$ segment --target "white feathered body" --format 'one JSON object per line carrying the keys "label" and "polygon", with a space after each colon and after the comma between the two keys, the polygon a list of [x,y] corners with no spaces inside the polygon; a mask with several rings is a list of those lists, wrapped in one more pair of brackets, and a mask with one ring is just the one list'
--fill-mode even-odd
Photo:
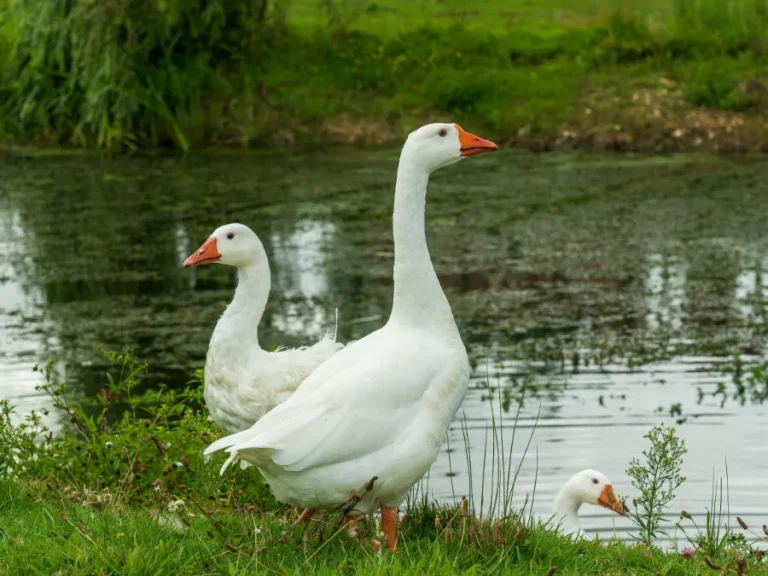
{"label": "white feathered body", "polygon": [[204,377],[204,398],[211,417],[227,435],[248,429],[268,412],[291,396],[308,375],[344,345],[335,342],[335,335],[327,335],[313,345],[293,349],[263,350],[259,344],[258,330],[268,299],[271,286],[271,276],[266,253],[259,239],[251,230],[239,225],[229,225],[221,228],[219,248],[226,249],[228,240],[223,234],[238,226],[236,236],[240,242],[248,241],[238,268],[238,282],[233,299],[221,315],[211,337],[206,358]]}
{"label": "white feathered body", "polygon": [[214,332],[207,354],[205,368],[204,398],[211,417],[226,435],[248,429],[268,412],[289,398],[312,371],[342,347],[329,333],[314,345],[291,349],[281,349],[271,352],[261,349],[255,342],[255,334],[250,346],[233,346]]}
{"label": "white feathered body", "polygon": [[445,437],[445,433],[467,389],[470,369],[466,353],[457,331],[450,337],[437,338],[431,331],[390,321],[386,326],[341,350],[312,373],[293,396],[273,410],[249,430],[223,439],[211,445],[205,453],[225,448],[259,467],[278,501],[303,506],[332,509],[345,504],[353,489],[359,494],[372,477],[378,477],[373,488],[354,508],[357,513],[370,514],[381,505],[396,506],[404,500],[410,487],[429,470]]}

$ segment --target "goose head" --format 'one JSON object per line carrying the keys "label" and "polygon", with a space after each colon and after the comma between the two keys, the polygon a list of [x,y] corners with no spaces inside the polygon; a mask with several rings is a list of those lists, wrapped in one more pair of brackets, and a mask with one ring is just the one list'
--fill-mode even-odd
{"label": "goose head", "polygon": [[264,253],[261,242],[255,233],[245,225],[237,223],[232,223],[217,228],[198,250],[189,256],[184,262],[184,267],[190,267],[218,263],[238,267],[242,267],[252,263]]}
{"label": "goose head", "polygon": [[[598,471],[588,469],[575,474],[562,488],[556,500],[556,512],[575,512],[581,504],[589,504],[603,507],[623,515],[624,508],[614,492],[611,483],[605,475]],[[571,508],[571,510],[564,509]]]}
{"label": "goose head", "polygon": [[422,127],[410,133],[403,148],[403,154],[400,158],[406,158],[422,166],[430,173],[440,168],[454,163],[466,157],[493,151],[498,149],[496,144],[465,131],[458,124],[450,123],[433,123]]}

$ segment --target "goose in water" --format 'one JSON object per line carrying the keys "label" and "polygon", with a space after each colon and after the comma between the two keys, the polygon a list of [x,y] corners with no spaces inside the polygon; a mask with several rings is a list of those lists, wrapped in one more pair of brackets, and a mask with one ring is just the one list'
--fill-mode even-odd
{"label": "goose in water", "polygon": [[184,266],[188,267],[219,263],[236,267],[238,271],[238,282],[233,299],[218,321],[211,337],[204,370],[204,398],[211,417],[226,435],[248,429],[268,412],[291,396],[299,385],[314,369],[340,349],[342,345],[335,342],[335,336],[327,335],[313,345],[294,349],[280,349],[269,352],[260,347],[258,337],[258,326],[263,314],[271,286],[270,269],[266,252],[257,235],[245,225],[234,223],[217,228],[200,248],[185,260]]}
{"label": "goose in water", "polygon": [[577,473],[566,482],[557,495],[553,506],[554,522],[559,524],[561,533],[577,536],[584,535],[578,517],[578,512],[581,505],[586,504],[601,506],[622,515],[625,513],[623,506],[614,493],[612,485],[606,476],[599,471],[587,469]]}
{"label": "goose in water", "polygon": [[249,429],[214,442],[207,448],[206,454],[226,448],[230,455],[222,470],[238,456],[258,466],[278,501],[311,508],[343,509],[349,517],[372,513],[380,508],[389,550],[396,550],[397,506],[403,502],[409,489],[430,469],[468,386],[470,366],[452,311],[433,267],[425,238],[425,203],[429,174],[465,158],[498,149],[495,144],[464,131],[459,125],[447,123],[425,125],[408,136],[401,153],[396,182],[393,221],[394,245],[394,297],[390,318],[383,327],[344,348],[312,372],[293,395]]}

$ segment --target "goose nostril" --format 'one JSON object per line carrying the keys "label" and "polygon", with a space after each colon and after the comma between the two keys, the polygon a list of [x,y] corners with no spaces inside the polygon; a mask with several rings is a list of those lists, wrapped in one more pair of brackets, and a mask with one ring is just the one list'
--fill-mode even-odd
{"label": "goose nostril", "polygon": [[198,253],[201,254],[205,253],[204,252],[203,248],[202,250],[201,248]]}

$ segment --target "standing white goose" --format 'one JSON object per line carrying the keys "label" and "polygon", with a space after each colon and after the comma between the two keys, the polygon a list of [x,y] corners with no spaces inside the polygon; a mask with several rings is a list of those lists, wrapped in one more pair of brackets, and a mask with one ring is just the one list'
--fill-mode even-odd
{"label": "standing white goose", "polygon": [[621,503],[614,493],[611,483],[605,475],[595,470],[588,469],[577,473],[567,481],[558,494],[553,505],[554,522],[559,525],[560,530],[563,534],[576,535],[584,535],[578,517],[578,510],[582,504],[589,504],[603,507],[623,515],[625,511]]}
{"label": "standing white goose", "polygon": [[226,434],[243,431],[250,427],[270,410],[291,396],[299,385],[315,368],[341,348],[332,335],[327,335],[314,345],[295,349],[281,349],[271,352],[263,350],[259,345],[257,329],[265,308],[271,286],[271,277],[267,255],[257,235],[245,225],[234,223],[219,227],[199,249],[183,262],[185,267],[217,263],[235,266],[238,271],[238,282],[234,297],[217,323],[210,341],[204,372],[204,398],[212,418]]}
{"label": "standing white goose", "polygon": [[[278,500],[305,507],[335,509],[350,503],[349,514],[369,514],[380,507],[389,550],[396,549],[396,508],[405,498],[408,491],[430,468],[467,388],[470,370],[467,355],[447,300],[441,288],[427,249],[424,218],[426,193],[430,173],[463,158],[497,149],[495,144],[468,133],[456,124],[429,124],[409,134],[399,160],[394,206],[393,225],[395,251],[393,308],[386,325],[334,355],[307,378],[292,397],[269,413],[249,430],[222,439],[209,446],[205,454],[227,447],[231,460],[239,456],[259,467]],[[356,491],[363,498],[350,501],[350,491]],[[376,480],[370,489],[363,489],[374,476]]]}

